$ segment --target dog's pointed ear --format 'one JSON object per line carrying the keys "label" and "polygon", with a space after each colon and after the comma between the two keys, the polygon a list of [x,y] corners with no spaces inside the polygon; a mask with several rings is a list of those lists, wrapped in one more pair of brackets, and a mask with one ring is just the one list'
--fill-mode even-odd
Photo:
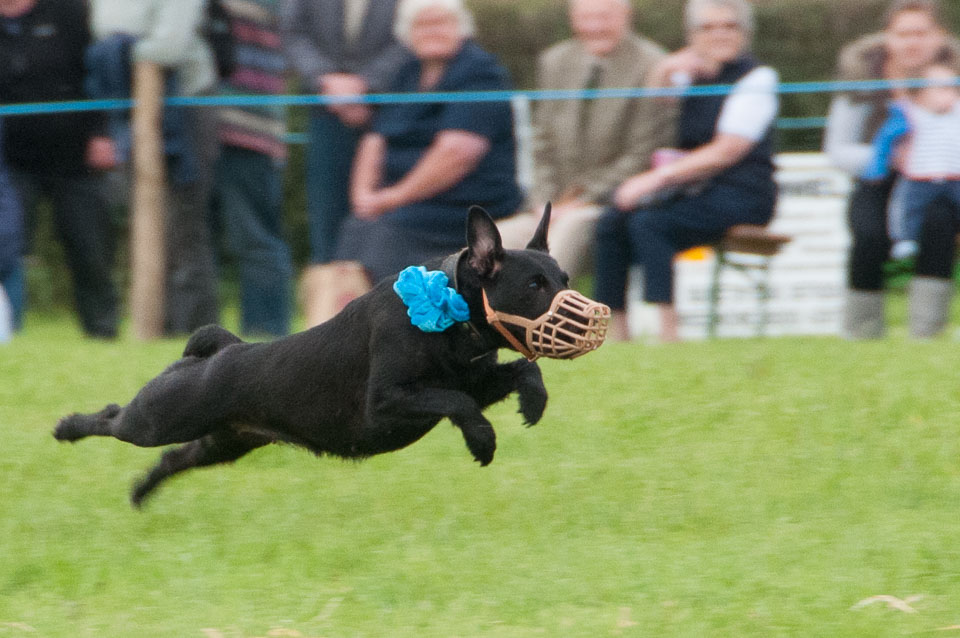
{"label": "dog's pointed ear", "polygon": [[500,234],[493,220],[485,210],[478,206],[471,206],[468,213],[467,236],[468,249],[467,260],[468,265],[482,277],[491,277],[499,271],[504,255],[504,251]]}
{"label": "dog's pointed ear", "polygon": [[547,237],[550,222],[552,206],[550,202],[547,202],[542,216],[538,226],[533,236],[526,246],[527,249],[540,251],[547,253],[549,252]]}

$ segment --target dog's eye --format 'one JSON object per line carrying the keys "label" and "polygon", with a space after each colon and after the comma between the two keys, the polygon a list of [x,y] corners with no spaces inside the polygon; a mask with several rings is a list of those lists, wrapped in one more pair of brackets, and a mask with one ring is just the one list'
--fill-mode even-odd
{"label": "dog's eye", "polygon": [[538,275],[532,279],[528,285],[529,288],[537,290],[543,289],[547,284],[546,278],[542,275]]}

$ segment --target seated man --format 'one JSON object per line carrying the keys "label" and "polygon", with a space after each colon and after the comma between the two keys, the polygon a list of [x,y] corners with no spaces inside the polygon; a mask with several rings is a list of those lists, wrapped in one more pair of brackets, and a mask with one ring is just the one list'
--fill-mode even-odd
{"label": "seated man", "polygon": [[[649,100],[625,98],[608,98],[592,100],[549,100],[538,103],[534,115],[534,182],[528,203],[529,210],[498,223],[506,248],[521,248],[536,227],[544,202],[552,200],[551,253],[572,278],[586,270],[591,256],[595,221],[613,190],[629,176],[647,170],[654,148],[672,145],[673,111]],[[631,8],[629,0],[570,0],[569,18],[574,37],[552,46],[541,54],[538,66],[539,89],[644,88],[652,68],[665,56],[665,50],[631,31]]]}

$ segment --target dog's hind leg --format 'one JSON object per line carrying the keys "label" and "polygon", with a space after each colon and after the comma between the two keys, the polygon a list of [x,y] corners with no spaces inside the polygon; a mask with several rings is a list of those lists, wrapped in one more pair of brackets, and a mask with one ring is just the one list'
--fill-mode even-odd
{"label": "dog's hind leg", "polygon": [[164,452],[158,464],[135,485],[131,493],[131,504],[136,507],[140,507],[145,499],[161,482],[178,473],[194,468],[235,461],[250,451],[274,441],[266,436],[249,432],[239,433],[233,430],[220,430],[214,433]]}
{"label": "dog's hind leg", "polygon": [[54,437],[61,441],[75,441],[90,435],[108,436],[112,435],[112,422],[120,413],[122,409],[118,404],[110,404],[99,412],[88,414],[75,413],[62,418],[58,423],[54,431]]}
{"label": "dog's hind leg", "polygon": [[209,324],[198,329],[190,336],[183,352],[183,357],[193,356],[203,358],[209,357],[225,347],[237,343],[243,343],[242,339],[225,329],[215,324]]}
{"label": "dog's hind leg", "polygon": [[152,398],[139,395],[126,406],[109,405],[99,412],[90,414],[72,414],[62,418],[55,428],[53,435],[57,440],[73,442],[89,436],[107,436],[141,447],[156,447],[179,443],[187,443],[201,438],[220,428],[203,414],[196,414],[190,409],[180,409],[180,413],[171,413],[171,410],[183,407],[178,405],[171,406],[162,404],[166,414],[155,408],[145,409],[145,405],[150,406]]}

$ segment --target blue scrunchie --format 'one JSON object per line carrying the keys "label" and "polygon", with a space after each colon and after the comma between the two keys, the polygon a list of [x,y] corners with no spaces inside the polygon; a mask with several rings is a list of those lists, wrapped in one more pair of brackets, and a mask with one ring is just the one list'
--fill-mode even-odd
{"label": "blue scrunchie", "polygon": [[407,313],[413,325],[425,332],[442,332],[455,323],[469,320],[469,309],[463,297],[455,290],[447,286],[449,277],[441,271],[427,271],[423,266],[410,266],[401,272],[393,288],[407,307]]}

